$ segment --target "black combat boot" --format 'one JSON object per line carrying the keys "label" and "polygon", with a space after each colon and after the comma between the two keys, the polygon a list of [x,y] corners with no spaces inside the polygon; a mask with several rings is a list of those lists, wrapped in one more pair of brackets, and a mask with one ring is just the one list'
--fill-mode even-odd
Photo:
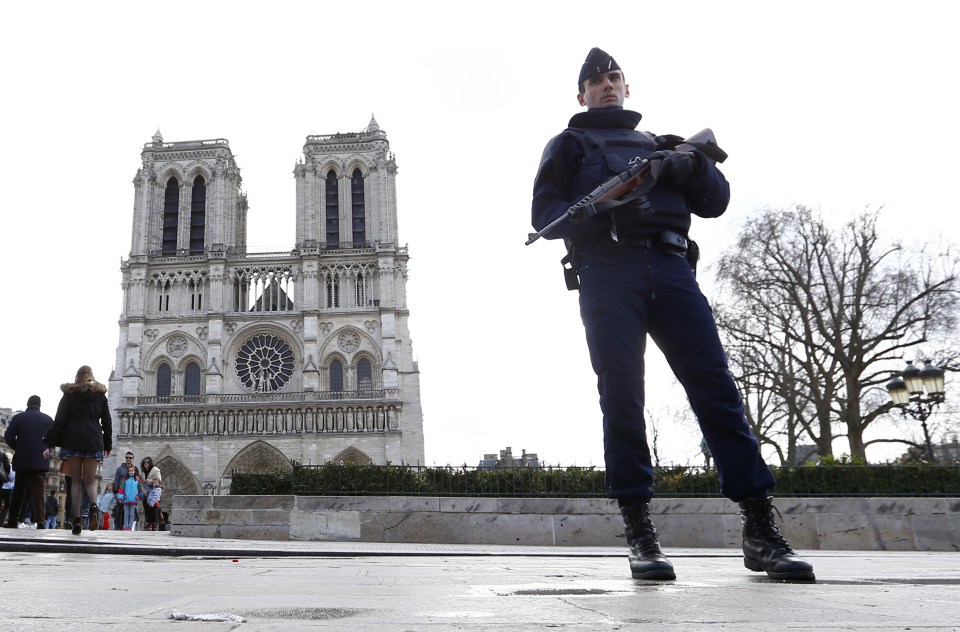
{"label": "black combat boot", "polygon": [[620,508],[625,526],[625,534],[627,543],[630,548],[629,555],[629,560],[632,577],[636,579],[659,580],[675,580],[676,576],[672,565],[664,555],[661,550],[657,537],[656,529],[650,517],[648,501],[638,505],[624,506]]}
{"label": "black combat boot", "polygon": [[743,527],[743,540],[744,566],[754,572],[766,572],[768,576],[775,579],[813,581],[815,577],[812,565],[796,555],[776,525],[774,519],[774,509],[771,496],[764,499],[748,499],[739,503]]}

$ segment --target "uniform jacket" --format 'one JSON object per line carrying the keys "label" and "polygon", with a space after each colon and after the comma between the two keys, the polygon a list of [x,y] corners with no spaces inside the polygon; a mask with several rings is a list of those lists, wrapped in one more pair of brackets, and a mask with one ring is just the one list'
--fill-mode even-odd
{"label": "uniform jacket", "polygon": [[22,472],[49,469],[49,462],[43,455],[46,446],[42,439],[54,422],[50,416],[42,412],[37,408],[28,408],[27,410],[16,415],[12,418],[4,435],[4,440],[15,452],[12,461],[12,465],[15,470]]}
{"label": "uniform jacket", "polygon": [[[535,182],[532,209],[532,224],[537,231],[561,216],[574,204],[607,179],[626,170],[633,157],[647,158],[656,151],[657,144],[651,135],[635,131],[642,115],[633,111],[609,108],[588,110],[577,114],[569,121],[569,128],[551,140],[545,148]],[[704,159],[698,172],[691,175],[682,185],[670,186],[660,183],[654,185],[647,197],[655,212],[641,215],[635,205],[627,204],[615,210],[618,235],[626,238],[651,236],[666,230],[688,235],[692,213],[702,217],[717,217],[725,211],[729,200],[729,185],[723,176],[709,160]],[[610,213],[602,213],[579,223],[564,222],[544,237],[549,238],[568,238],[576,244],[596,239],[609,233],[611,226]]]}
{"label": "uniform jacket", "polygon": [[93,451],[112,450],[112,428],[111,417],[106,396],[106,386],[93,380],[80,384],[68,383],[61,386],[63,393],[47,442],[52,448],[56,445],[70,449]]}

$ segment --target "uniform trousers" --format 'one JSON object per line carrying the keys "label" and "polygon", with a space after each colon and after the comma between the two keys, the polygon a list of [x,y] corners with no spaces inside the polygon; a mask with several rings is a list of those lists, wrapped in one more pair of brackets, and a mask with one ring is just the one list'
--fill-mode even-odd
{"label": "uniform trousers", "polygon": [[579,248],[580,307],[593,369],[597,375],[603,422],[607,494],[624,504],[649,501],[654,492],[654,475],[646,433],[644,377],[644,357],[647,335],[657,344],[686,393],[718,470],[722,494],[735,501],[764,496],[775,487],[774,475],[761,458],[759,446],[746,421],[742,401],[728,367],[713,314],[685,258],[647,245],[618,245],[598,243]]}

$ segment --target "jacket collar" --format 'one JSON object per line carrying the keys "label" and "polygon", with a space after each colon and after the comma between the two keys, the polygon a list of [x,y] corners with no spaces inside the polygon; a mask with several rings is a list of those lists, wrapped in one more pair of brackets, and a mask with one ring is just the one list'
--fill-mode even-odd
{"label": "jacket collar", "polygon": [[635,129],[642,117],[640,113],[620,108],[597,108],[578,113],[571,118],[568,126],[579,128],[599,128],[603,129],[618,128]]}

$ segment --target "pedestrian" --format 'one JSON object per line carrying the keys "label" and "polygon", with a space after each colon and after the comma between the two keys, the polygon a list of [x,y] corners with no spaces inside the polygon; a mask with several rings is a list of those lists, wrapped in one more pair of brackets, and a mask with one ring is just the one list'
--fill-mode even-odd
{"label": "pedestrian", "polygon": [[72,533],[78,536],[81,532],[81,504],[84,492],[89,500],[96,499],[96,471],[104,456],[110,456],[112,445],[112,422],[106,395],[106,387],[95,379],[91,367],[84,365],[77,371],[74,382],[61,385],[62,396],[53,425],[45,440],[49,447],[44,455],[51,456],[53,448],[59,446],[63,472],[71,478],[71,501]]}
{"label": "pedestrian", "polygon": [[[106,530],[111,528],[110,521],[110,517],[114,510],[117,504],[117,498],[113,481],[108,481],[103,491],[98,498],[97,503],[100,515],[102,516],[102,528]],[[114,521],[114,525],[118,524]]]}
{"label": "pedestrian", "polygon": [[121,482],[126,475],[129,467],[133,467],[138,476],[141,474],[134,463],[134,453],[128,450],[125,455],[125,461],[117,466],[115,472],[113,481],[114,483],[114,488],[118,493]]}
{"label": "pedestrian", "polygon": [[12,418],[4,434],[4,440],[14,451],[12,466],[17,473],[12,495],[10,511],[4,526],[8,528],[17,528],[21,517],[25,518],[29,512],[38,529],[44,528],[42,518],[44,514],[44,491],[49,466],[50,456],[45,453],[44,436],[55,422],[50,416],[40,411],[41,400],[39,396],[33,395],[27,399],[27,409]]}
{"label": "pedestrian", "polygon": [[691,213],[706,218],[722,215],[729,201],[729,186],[723,175],[701,150],[678,146],[680,137],[659,137],[635,129],[642,115],[622,107],[630,91],[621,68],[609,54],[596,47],[589,52],[578,77],[578,102],[588,109],[573,116],[567,129],[547,143],[534,184],[532,223],[536,231],[543,229],[601,184],[626,170],[634,158],[649,160],[655,179],[650,189],[614,209],[560,224],[545,237],[565,239],[571,268],[580,289],[580,310],[593,369],[597,375],[603,421],[607,494],[617,500],[624,521],[632,577],[643,579],[674,580],[676,571],[662,552],[649,509],[655,481],[644,419],[644,351],[648,334],[662,351],[688,397],[719,472],[722,494],[739,504],[743,526],[744,566],[780,579],[814,580],[813,566],[795,554],[776,526],[771,496],[775,481],[746,422],[741,399],[727,365],[711,309],[699,287],[688,256]]}
{"label": "pedestrian", "polygon": [[118,502],[122,505],[124,511],[123,522],[123,531],[129,531],[133,530],[136,519],[137,511],[137,506],[143,497],[142,488],[140,477],[136,475],[134,467],[130,467],[122,482],[117,495]]}
{"label": "pedestrian", "polygon": [[51,489],[45,501],[45,515],[46,519],[44,525],[44,529],[52,529],[56,528],[57,521],[59,514],[60,505],[56,494],[56,490]]}
{"label": "pedestrian", "polygon": [[15,483],[15,472],[12,467],[10,459],[6,452],[0,452],[0,468],[2,484],[0,484],[0,525],[6,524],[4,521],[9,511],[12,498],[12,494]]}
{"label": "pedestrian", "polygon": [[156,531],[160,520],[160,500],[162,492],[162,478],[160,468],[154,465],[151,457],[145,457],[141,462],[141,471],[145,494],[143,501],[144,513],[144,530]]}
{"label": "pedestrian", "polygon": [[[114,489],[115,493],[119,492],[122,480],[126,475],[129,467],[133,466],[137,476],[141,475],[134,462],[135,454],[131,451],[125,452],[125,460],[117,466],[114,476]],[[116,529],[120,529],[123,521],[123,505],[118,501],[115,505],[113,518]]]}

